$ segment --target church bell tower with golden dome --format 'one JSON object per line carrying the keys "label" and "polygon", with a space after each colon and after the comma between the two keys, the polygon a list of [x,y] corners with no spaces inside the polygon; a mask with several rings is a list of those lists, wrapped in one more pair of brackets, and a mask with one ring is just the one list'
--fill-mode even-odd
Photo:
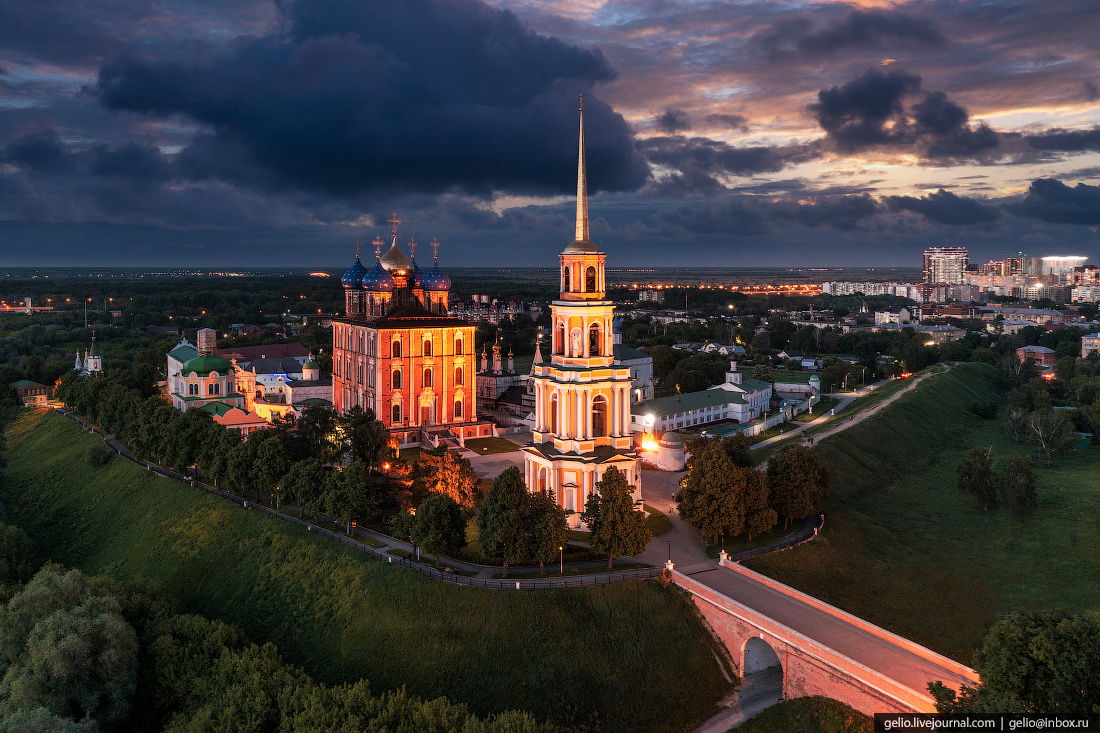
{"label": "church bell tower with golden dome", "polygon": [[570,526],[577,527],[586,501],[607,468],[614,465],[634,487],[634,500],[640,501],[640,467],[630,430],[630,368],[613,366],[613,304],[606,299],[605,256],[590,240],[589,231],[582,103],[580,110],[576,227],[574,240],[560,254],[560,295],[551,305],[551,345],[549,360],[534,364],[531,377],[535,393],[535,425],[532,442],[525,447],[525,477],[530,490],[548,491],[568,513]]}

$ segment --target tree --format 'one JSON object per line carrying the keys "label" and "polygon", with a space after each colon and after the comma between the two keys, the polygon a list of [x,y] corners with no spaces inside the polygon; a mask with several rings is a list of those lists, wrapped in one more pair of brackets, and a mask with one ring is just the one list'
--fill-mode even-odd
{"label": "tree", "polygon": [[254,478],[252,484],[257,491],[257,501],[259,490],[268,493],[274,493],[288,470],[287,460],[283,446],[276,437],[271,436],[261,442],[256,453],[256,464],[254,468]]}
{"label": "tree", "polygon": [[703,446],[703,452],[693,458],[691,467],[681,482],[681,487],[675,498],[678,503],[678,512],[684,520],[701,531],[706,536],[712,536],[717,544],[719,534],[724,532],[734,536],[742,532],[745,516],[743,486],[737,486],[736,468],[718,441],[710,441]]}
{"label": "tree", "polygon": [[747,436],[742,432],[737,432],[721,439],[721,445],[735,466],[750,468],[756,465],[751,450],[751,444]]}
{"label": "tree", "polygon": [[539,491],[530,495],[527,523],[528,541],[532,559],[539,564],[540,574],[544,572],[544,564],[558,557],[567,542],[567,527],[565,511],[557,504],[549,493]]}
{"label": "tree", "polygon": [[417,475],[413,480],[419,484],[417,493],[437,493],[447,495],[468,510],[476,508],[482,502],[480,484],[469,460],[442,446],[440,450],[435,450],[421,453],[417,466]]}
{"label": "tree", "polygon": [[1027,433],[1027,420],[1029,412],[1030,400],[1027,393],[1020,389],[1014,389],[1009,392],[1005,414],[1002,424],[1006,433],[1018,443]]}
{"label": "tree", "polygon": [[1014,713],[1077,715],[1094,714],[1100,707],[1100,617],[1096,613],[1070,614],[1060,611],[1017,611],[995,622],[976,652],[974,667],[981,677],[980,686],[963,688],[960,695],[938,682],[929,685],[939,712]]}
{"label": "tree", "polygon": [[820,464],[813,450],[803,446],[790,446],[777,456],[768,460],[767,479],[773,507],[784,518],[786,527],[792,519],[800,519],[820,511],[826,497],[831,478],[827,469]]}
{"label": "tree", "polygon": [[113,726],[125,720],[129,711],[129,700],[136,686],[138,644],[134,629],[122,618],[122,601],[108,584],[85,578],[77,569],[65,572],[58,565],[47,565],[18,593],[0,608],[0,668],[5,669],[0,684],[0,716],[42,708],[59,717],[92,718],[103,726]]}
{"label": "tree", "polygon": [[770,368],[764,363],[754,365],[752,373],[752,379],[763,382],[772,383],[775,381]]}
{"label": "tree", "polygon": [[1030,456],[1010,456],[1000,480],[1001,493],[1002,499],[1006,505],[1031,510],[1037,509],[1036,479],[1032,466],[1032,460]]}
{"label": "tree", "polygon": [[413,544],[436,556],[436,566],[440,565],[439,556],[453,554],[462,548],[465,544],[466,516],[459,504],[449,496],[442,494],[434,494],[424,500],[418,508],[413,522],[411,535]]}
{"label": "tree", "polygon": [[339,474],[339,481],[351,504],[352,510],[350,517],[372,520],[378,517],[389,494],[387,483],[384,478],[372,475],[371,470],[361,461],[355,460]]}
{"label": "tree", "polygon": [[342,438],[337,431],[337,424],[335,411],[327,405],[311,405],[303,411],[301,418],[297,420],[297,430],[299,438],[302,442],[307,455],[316,457],[323,463],[338,463],[345,449]]}
{"label": "tree", "polygon": [[995,506],[999,481],[992,468],[993,452],[991,448],[974,448],[969,451],[967,457],[957,467],[958,487],[962,492],[974,495],[986,511]]}
{"label": "tree", "polygon": [[385,462],[393,457],[389,434],[384,425],[370,408],[364,409],[356,405],[347,412],[345,422],[345,431],[349,441],[349,449],[353,458],[361,462],[372,472],[382,467]]}
{"label": "tree", "polygon": [[300,517],[304,517],[305,509],[317,506],[322,500],[325,492],[327,477],[325,470],[316,460],[306,459],[292,465],[283,477],[279,487],[280,502],[285,501],[299,504]]}
{"label": "tree", "polygon": [[528,539],[526,531],[526,518],[529,506],[528,500],[529,494],[521,470],[514,466],[507,469],[494,481],[483,502],[477,517],[478,539],[478,549],[484,554],[491,557],[502,557],[504,565],[504,576],[507,577],[508,564],[522,562],[528,555]]}
{"label": "tree", "polygon": [[1072,430],[1070,421],[1062,411],[1045,408],[1031,412],[1027,420],[1027,434],[1030,442],[1038,447],[1040,451],[1046,455],[1048,467],[1051,463],[1052,453],[1064,451],[1070,447],[1072,438]]}
{"label": "tree", "polygon": [[775,510],[770,507],[771,498],[766,476],[762,473],[751,468],[739,467],[740,480],[743,484],[743,500],[745,515],[745,526],[750,542],[754,535],[762,534],[771,530],[777,522],[778,516]]}
{"label": "tree", "polygon": [[616,467],[612,466],[607,469],[597,484],[597,491],[590,494],[582,518],[590,531],[590,540],[593,550],[608,554],[608,570],[612,568],[613,558],[638,555],[644,551],[652,537],[643,512],[634,509],[632,496],[634,489]]}

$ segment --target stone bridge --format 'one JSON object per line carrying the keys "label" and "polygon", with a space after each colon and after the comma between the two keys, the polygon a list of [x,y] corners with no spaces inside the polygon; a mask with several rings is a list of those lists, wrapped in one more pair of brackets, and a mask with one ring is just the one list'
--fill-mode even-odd
{"label": "stone bridge", "polygon": [[956,689],[962,684],[975,685],[979,678],[974,670],[785,585],[733,563],[723,562],[721,566],[695,566],[673,571],[673,581],[691,594],[696,606],[728,650],[739,675],[744,676],[778,666],[782,669],[783,698],[819,695],[837,699],[866,714],[881,712],[935,712],[933,701],[927,690],[928,682],[939,680]]}

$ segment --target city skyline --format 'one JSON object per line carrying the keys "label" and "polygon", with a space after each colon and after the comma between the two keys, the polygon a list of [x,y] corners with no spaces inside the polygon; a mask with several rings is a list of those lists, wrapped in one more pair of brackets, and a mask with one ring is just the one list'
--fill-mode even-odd
{"label": "city skyline", "polygon": [[623,265],[658,267],[918,266],[925,248],[966,246],[974,263],[1018,253],[1100,255],[1100,96],[1088,31],[1100,8],[1068,0],[1028,8],[1009,3],[631,3],[594,0],[415,1],[397,7],[329,0],[305,4],[214,0],[186,6],[152,1],[84,8],[47,3],[0,6],[0,266],[338,266],[354,252],[352,241],[385,234],[394,208],[404,222],[401,241],[441,239],[440,261],[447,267],[552,266],[573,215],[573,121],[579,92],[587,97],[592,239]]}

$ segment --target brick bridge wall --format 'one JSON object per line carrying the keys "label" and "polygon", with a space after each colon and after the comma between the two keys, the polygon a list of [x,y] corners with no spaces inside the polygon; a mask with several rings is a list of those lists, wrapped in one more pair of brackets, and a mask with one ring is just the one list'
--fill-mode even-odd
{"label": "brick bridge wall", "polygon": [[933,701],[928,695],[916,692],[772,620],[674,570],[672,580],[691,594],[697,607],[729,652],[739,674],[745,669],[745,645],[751,637],[761,638],[774,650],[783,669],[785,697],[790,698],[819,695],[838,700],[866,714],[881,712],[935,712]]}

